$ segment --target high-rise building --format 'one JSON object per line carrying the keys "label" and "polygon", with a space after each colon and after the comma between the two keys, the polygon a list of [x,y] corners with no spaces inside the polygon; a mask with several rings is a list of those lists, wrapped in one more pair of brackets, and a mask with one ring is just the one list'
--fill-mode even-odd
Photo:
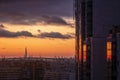
{"label": "high-rise building", "polygon": [[[75,0],[75,14],[76,30],[76,80],[91,80],[91,50],[92,52],[91,47],[92,47],[91,45],[91,41],[93,34],[93,24],[92,20],[93,22],[92,18],[93,20],[92,15],[92,0]],[[86,50],[87,51],[83,51],[85,50],[84,47],[85,45],[86,47],[85,46]],[[83,53],[86,52],[86,55]],[[84,58],[85,57],[87,58]],[[84,60],[85,59],[87,60]]]}
{"label": "high-rise building", "polygon": [[[99,36],[96,36],[95,30],[96,32],[95,28],[97,28],[97,26],[92,23],[96,23],[95,16],[92,14],[96,14],[94,10],[96,10],[95,7],[95,5],[97,5],[95,1],[97,0],[75,0],[75,18],[76,34],[76,56],[75,54],[76,62],[76,80],[106,80],[106,62],[105,45],[105,39],[107,38],[99,38]],[[94,35],[93,33],[94,31]]]}
{"label": "high-rise building", "polygon": [[108,80],[120,80],[120,26],[113,26],[112,31],[111,29],[108,37],[107,40],[107,60],[108,66],[107,64],[108,68]]}

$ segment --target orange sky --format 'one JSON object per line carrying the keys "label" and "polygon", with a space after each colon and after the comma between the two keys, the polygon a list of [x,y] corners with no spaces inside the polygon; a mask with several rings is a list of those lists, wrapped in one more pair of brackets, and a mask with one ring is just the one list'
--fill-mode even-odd
{"label": "orange sky", "polygon": [[[14,56],[23,56],[24,54],[24,48],[27,47],[28,49],[29,56],[45,56],[49,57],[60,56],[65,56],[69,57],[74,56],[75,50],[75,43],[74,45],[75,41],[74,38],[68,39],[51,39],[47,38],[43,39],[39,38],[25,37],[21,37],[17,38],[0,38],[0,55],[3,56],[9,56],[7,57]],[[14,32],[21,31],[25,30],[30,32],[35,35],[39,34],[40,33],[36,30],[40,29],[41,32],[59,32],[63,34],[72,33],[74,33],[75,29],[73,28],[71,28],[67,26],[59,25],[60,26],[54,25],[46,25],[38,24],[29,26],[31,25],[15,25],[11,24],[3,23],[5,27],[5,30],[8,30]],[[70,19],[65,19],[68,20]]]}
{"label": "orange sky", "polygon": [[27,39],[19,38],[11,39],[1,38],[0,41],[1,46],[0,47],[0,54],[4,56],[23,56],[24,52],[24,48],[26,47],[28,48],[28,52],[30,56],[73,56],[74,54],[74,39],[68,40],[59,40],[55,39],[55,40],[46,39],[42,39],[26,38]]}

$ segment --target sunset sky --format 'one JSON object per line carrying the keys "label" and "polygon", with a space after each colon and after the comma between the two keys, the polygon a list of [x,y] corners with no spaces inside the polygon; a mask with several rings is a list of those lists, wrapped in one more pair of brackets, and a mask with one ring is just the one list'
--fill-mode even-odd
{"label": "sunset sky", "polygon": [[[8,57],[15,56],[23,56],[24,54],[24,48],[27,47],[28,49],[29,56],[45,56],[49,57],[58,56],[65,56],[69,57],[74,56],[75,52],[75,38],[74,40],[75,30],[73,16],[74,15],[73,0],[0,0],[0,56],[10,56]],[[112,25],[120,25],[120,8],[119,10],[120,4],[119,6],[120,1],[116,0],[108,0],[110,1],[102,0],[93,0],[93,31],[95,36],[99,37],[105,37],[108,35],[108,31],[110,30]],[[99,45],[101,45],[103,41],[100,41]]]}
{"label": "sunset sky", "polygon": [[74,56],[75,51],[75,42],[74,37],[75,31],[73,17],[73,4],[72,0],[63,0],[65,1],[57,0],[12,0],[0,0],[0,55],[3,56],[9,56],[7,57],[15,56],[23,56],[24,54],[24,48],[27,47],[28,49],[29,56],[45,56],[49,57],[60,56],[65,56],[69,57]]}

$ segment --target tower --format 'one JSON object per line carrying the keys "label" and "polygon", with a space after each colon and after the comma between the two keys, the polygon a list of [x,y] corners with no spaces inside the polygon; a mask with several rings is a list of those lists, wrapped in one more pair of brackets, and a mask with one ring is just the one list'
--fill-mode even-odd
{"label": "tower", "polygon": [[[91,80],[91,59],[92,49],[91,51],[92,47],[91,49],[92,44],[91,46],[91,41],[93,34],[93,20],[92,16],[94,15],[92,15],[93,7],[92,0],[75,0],[75,18],[76,34],[76,56],[75,54],[76,62],[76,80]],[[86,46],[86,51],[85,53],[85,49],[83,49],[84,46]],[[87,58],[84,58],[85,57]],[[84,60],[85,59],[87,60]]]}
{"label": "tower", "polygon": [[28,56],[27,51],[27,47],[25,47],[24,59],[25,58],[29,57]]}

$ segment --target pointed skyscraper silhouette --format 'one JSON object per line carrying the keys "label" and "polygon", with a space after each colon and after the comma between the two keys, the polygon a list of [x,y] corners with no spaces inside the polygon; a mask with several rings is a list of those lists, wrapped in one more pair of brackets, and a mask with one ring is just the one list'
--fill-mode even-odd
{"label": "pointed skyscraper silhouette", "polygon": [[25,51],[24,58],[27,58],[28,54],[27,53],[27,47],[25,47]]}

